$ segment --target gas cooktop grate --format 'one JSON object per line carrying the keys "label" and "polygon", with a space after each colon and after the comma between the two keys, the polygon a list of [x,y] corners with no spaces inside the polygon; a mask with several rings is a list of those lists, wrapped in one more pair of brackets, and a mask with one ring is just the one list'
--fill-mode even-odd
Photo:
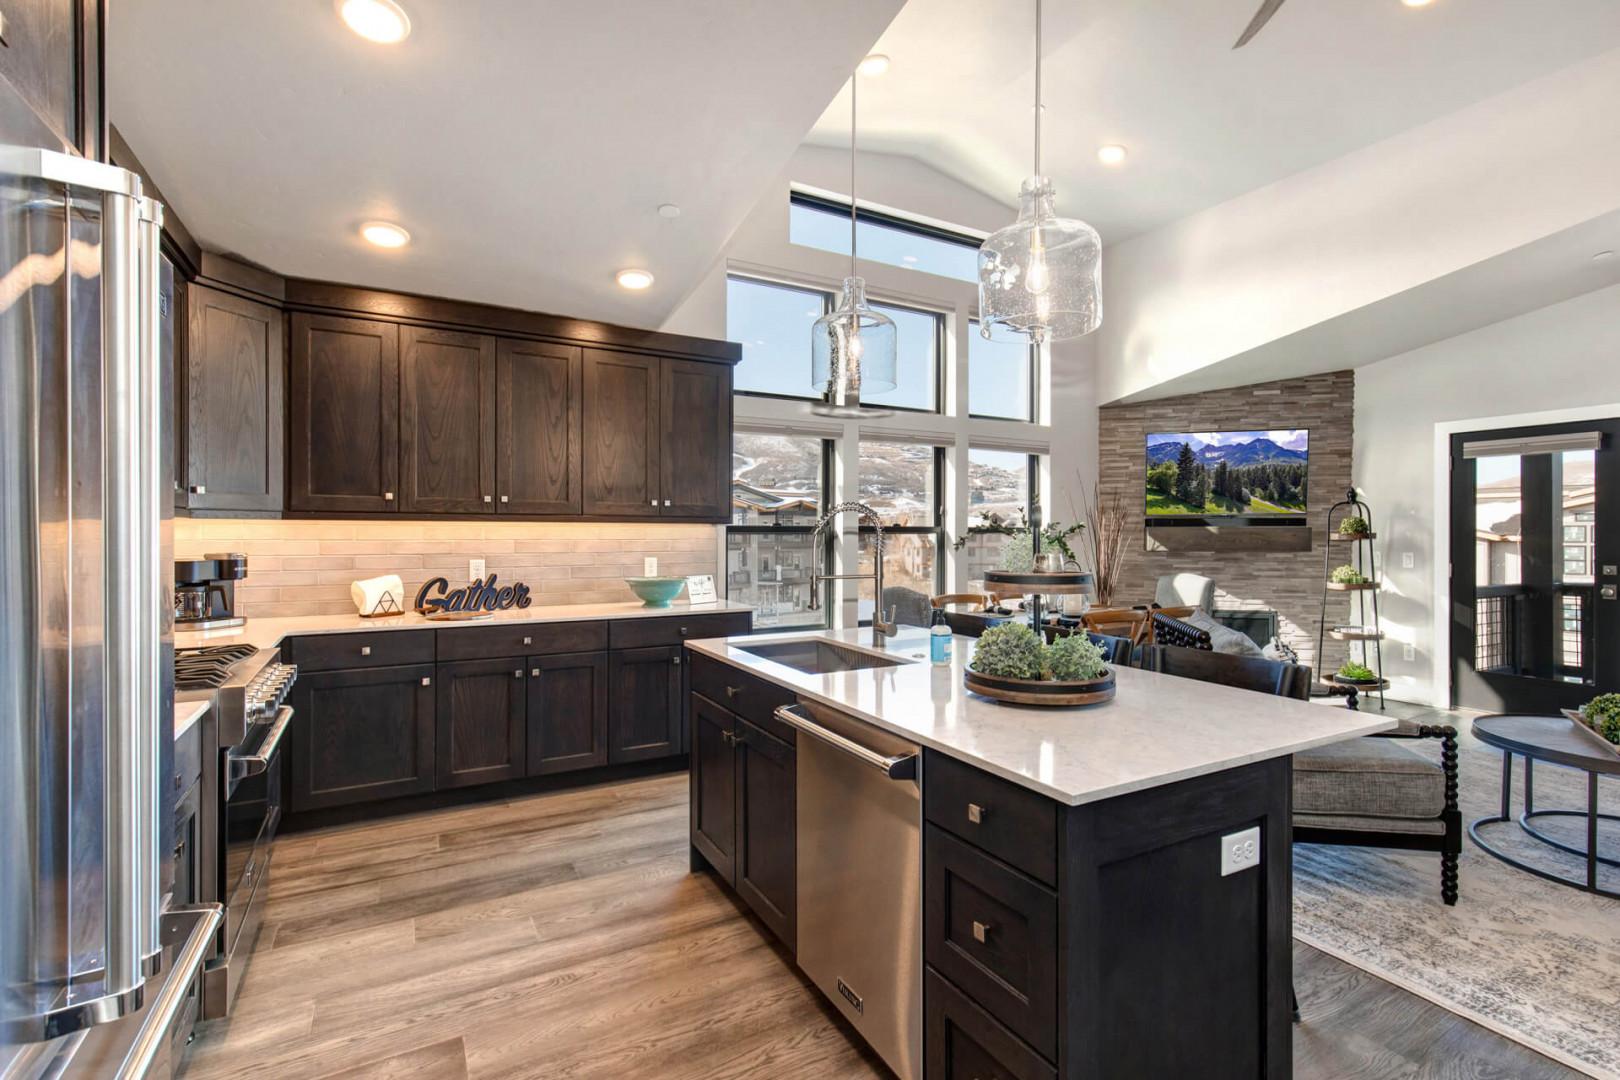
{"label": "gas cooktop grate", "polygon": [[229,681],[231,671],[235,664],[256,654],[259,650],[254,646],[244,645],[217,646],[178,650],[175,655],[175,673],[176,689],[183,690],[217,688]]}

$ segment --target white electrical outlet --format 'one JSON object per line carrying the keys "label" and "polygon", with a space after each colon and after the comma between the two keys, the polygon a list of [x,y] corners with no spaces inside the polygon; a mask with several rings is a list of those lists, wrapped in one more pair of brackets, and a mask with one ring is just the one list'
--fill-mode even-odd
{"label": "white electrical outlet", "polygon": [[1406,661],[1415,661],[1415,646],[1410,643],[1403,644],[1403,659]]}
{"label": "white electrical outlet", "polygon": [[1260,830],[1257,826],[1221,837],[1221,875],[1226,876],[1259,865],[1261,858],[1260,839]]}
{"label": "white electrical outlet", "polygon": [[486,571],[486,560],[481,558],[469,560],[469,568],[468,572],[469,578],[469,582],[479,580],[485,577]]}
{"label": "white electrical outlet", "polygon": [[657,568],[658,562],[657,557],[644,557],[643,564],[643,576],[650,577],[657,576],[658,572]]}
{"label": "white electrical outlet", "polygon": [[1411,552],[1403,552],[1401,556],[1402,569],[1411,569],[1415,568],[1415,555]]}

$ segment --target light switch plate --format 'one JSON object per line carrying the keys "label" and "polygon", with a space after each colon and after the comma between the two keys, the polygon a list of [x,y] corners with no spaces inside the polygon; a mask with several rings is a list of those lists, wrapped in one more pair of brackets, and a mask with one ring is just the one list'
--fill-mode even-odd
{"label": "light switch plate", "polygon": [[1415,555],[1411,552],[1403,552],[1401,556],[1403,569],[1411,569],[1415,568]]}
{"label": "light switch plate", "polygon": [[644,557],[643,564],[643,576],[652,577],[657,576],[658,571],[657,568],[658,561],[656,557]]}
{"label": "light switch plate", "polygon": [[479,580],[485,577],[486,571],[486,560],[481,558],[469,560],[469,582]]}
{"label": "light switch plate", "polygon": [[1404,660],[1409,661],[1415,660],[1415,646],[1409,642],[1403,645],[1403,656]]}
{"label": "light switch plate", "polygon": [[1256,826],[1221,837],[1221,876],[1227,876],[1259,865],[1261,860],[1260,837],[1260,828]]}

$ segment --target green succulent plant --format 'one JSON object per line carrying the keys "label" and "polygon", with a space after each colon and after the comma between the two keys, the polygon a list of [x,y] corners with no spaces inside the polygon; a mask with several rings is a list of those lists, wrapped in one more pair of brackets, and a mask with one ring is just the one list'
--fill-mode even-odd
{"label": "green succulent plant", "polygon": [[1073,634],[1057,638],[1045,647],[1045,666],[1054,680],[1087,680],[1101,678],[1107,671],[1102,649],[1083,634]]}
{"label": "green succulent plant", "polygon": [[1338,670],[1337,674],[1339,678],[1353,682],[1378,682],[1378,676],[1372,669],[1363,664],[1352,661],[1346,661]]}
{"label": "green succulent plant", "polygon": [[1620,693],[1605,693],[1588,702],[1583,710],[1587,721],[1597,733],[1612,743],[1620,744]]}
{"label": "green succulent plant", "polygon": [[1358,516],[1342,518],[1338,525],[1338,533],[1342,536],[1361,536],[1371,532],[1370,524],[1365,518]]}
{"label": "green succulent plant", "polygon": [[1338,567],[1333,570],[1330,577],[1331,581],[1338,584],[1367,584],[1369,579],[1353,566],[1347,564]]}
{"label": "green succulent plant", "polygon": [[1005,622],[985,630],[978,640],[969,666],[975,671],[985,675],[1008,678],[1037,679],[1041,677],[1045,650],[1041,640],[1029,626],[1018,622]]}

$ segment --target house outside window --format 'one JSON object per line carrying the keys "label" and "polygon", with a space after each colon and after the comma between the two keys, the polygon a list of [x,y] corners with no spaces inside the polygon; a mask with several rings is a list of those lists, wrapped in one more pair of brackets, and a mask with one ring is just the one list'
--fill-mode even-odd
{"label": "house outside window", "polygon": [[826,610],[810,611],[810,581],[812,569],[824,568],[826,558],[812,548],[812,531],[823,506],[828,444],[820,438],[739,431],[734,435],[732,501],[732,524],[726,532],[725,592],[728,598],[755,608],[755,626],[761,628],[825,627]]}

